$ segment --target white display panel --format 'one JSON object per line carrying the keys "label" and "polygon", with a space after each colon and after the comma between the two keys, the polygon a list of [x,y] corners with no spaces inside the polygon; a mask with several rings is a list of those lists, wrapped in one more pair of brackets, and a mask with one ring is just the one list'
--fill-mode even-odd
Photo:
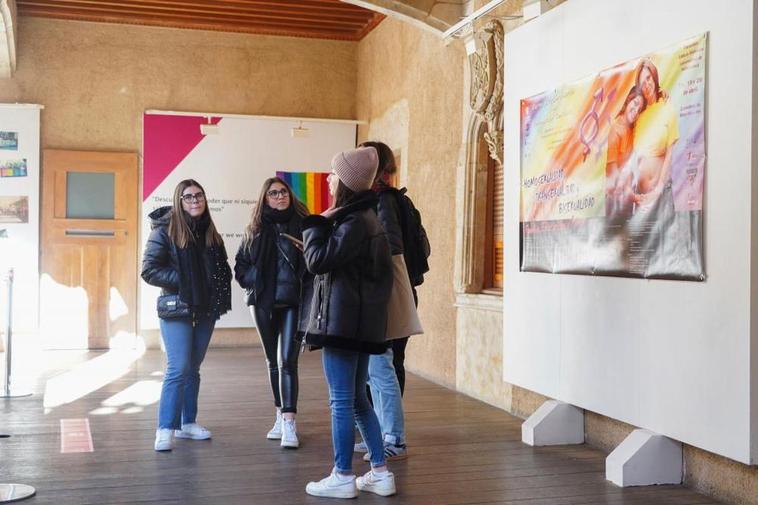
{"label": "white display panel", "polygon": [[[10,166],[9,161],[17,167],[13,175],[8,171],[0,179],[0,206],[5,207],[0,212],[0,277],[4,277],[9,267],[14,269],[13,318],[13,330],[17,332],[35,332],[38,326],[39,274],[40,140],[40,105],[0,104],[0,132],[16,133],[16,141],[6,140],[0,148],[0,166]],[[0,321],[5,325],[6,286],[4,282],[0,286]],[[26,198],[26,212],[16,203],[19,197]],[[12,204],[18,212],[9,213],[6,208]]]}
{"label": "white display panel", "polygon": [[[751,294],[752,228],[751,218],[753,113],[753,39],[755,10],[753,0],[735,0],[716,7],[711,0],[682,0],[622,2],[598,0],[571,0],[506,35],[505,49],[505,216],[504,379],[508,382],[745,463],[758,461],[758,445],[750,428],[758,426],[751,399],[755,400],[758,367],[755,363],[756,347],[752,334]],[[701,284],[682,282],[525,273],[519,271],[519,100],[707,31],[708,37],[706,148],[708,163],[705,202],[705,251],[707,280]]]}
{"label": "white display panel", "polygon": [[[355,147],[356,127],[354,123],[310,120],[301,122],[309,131],[306,137],[293,137],[291,129],[300,125],[299,121],[282,119],[235,116],[221,118],[218,122],[218,133],[205,135],[190,149],[155,187],[148,177],[142,179],[146,188],[142,207],[141,246],[142,251],[150,231],[148,215],[154,208],[169,204],[176,184],[183,179],[192,178],[204,186],[209,199],[218,199],[223,201],[209,204],[212,210],[213,219],[224,238],[231,267],[252,208],[252,201],[256,201],[264,180],[275,175],[277,171],[296,172],[329,172],[331,159],[335,153]],[[217,327],[242,328],[254,326],[240,287],[233,280],[232,295],[233,310],[219,320]],[[158,328],[155,302],[160,290],[140,281],[140,327],[145,330]],[[171,137],[157,139],[160,142],[172,142]],[[143,142],[146,146],[155,139],[144,138]],[[176,138],[176,142],[185,142],[181,135]],[[171,115],[156,111],[155,115]],[[200,129],[195,125],[192,132]]]}

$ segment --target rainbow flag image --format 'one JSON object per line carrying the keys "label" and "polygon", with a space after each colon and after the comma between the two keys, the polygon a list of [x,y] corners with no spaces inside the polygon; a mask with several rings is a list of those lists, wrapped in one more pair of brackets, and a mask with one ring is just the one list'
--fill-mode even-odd
{"label": "rainbow flag image", "polygon": [[289,184],[297,198],[306,205],[311,214],[316,214],[320,213],[330,207],[331,199],[329,193],[327,179],[328,173],[314,172],[287,172],[277,171],[276,176],[286,181]]}

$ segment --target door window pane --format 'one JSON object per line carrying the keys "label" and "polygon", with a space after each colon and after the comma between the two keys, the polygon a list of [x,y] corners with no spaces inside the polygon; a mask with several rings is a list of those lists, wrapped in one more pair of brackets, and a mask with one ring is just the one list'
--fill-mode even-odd
{"label": "door window pane", "polygon": [[66,218],[71,219],[114,219],[114,195],[115,177],[113,173],[73,172],[67,172],[66,197]]}

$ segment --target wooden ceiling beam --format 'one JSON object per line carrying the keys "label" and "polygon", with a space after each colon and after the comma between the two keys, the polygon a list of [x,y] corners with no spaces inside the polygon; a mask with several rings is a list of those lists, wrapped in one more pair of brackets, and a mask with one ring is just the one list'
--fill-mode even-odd
{"label": "wooden ceiling beam", "polygon": [[231,31],[244,31],[248,28],[253,29],[287,29],[311,31],[339,34],[352,34],[356,31],[345,27],[325,25],[314,22],[309,23],[277,21],[249,22],[238,22],[227,20],[220,22],[214,22],[210,20],[179,16],[159,16],[140,14],[96,13],[89,11],[83,11],[79,12],[71,10],[64,12],[57,10],[34,9],[25,15],[44,17],[54,17],[60,19],[65,19],[104,22],[113,22],[123,24],[128,24],[133,21],[137,24],[150,24],[154,22],[163,26],[186,27],[213,27],[209,29],[224,31],[226,26]]}
{"label": "wooden ceiling beam", "polygon": [[216,3],[204,3],[200,4],[187,2],[174,6],[165,2],[151,0],[147,1],[132,1],[127,4],[123,1],[111,0],[19,0],[18,5],[22,11],[28,7],[46,6],[65,9],[91,6],[106,9],[125,9],[137,11],[156,11],[169,10],[173,12],[185,12],[195,14],[216,14],[240,16],[250,16],[263,14],[278,13],[297,16],[318,17],[367,22],[371,20],[374,12],[365,10],[354,12],[345,11],[341,12],[335,12],[323,10],[309,10],[300,8],[281,6],[274,9],[268,8],[262,5],[252,5],[245,9],[234,8]]}
{"label": "wooden ceiling beam", "polygon": [[380,14],[335,0],[17,0],[19,15],[85,21],[206,30],[358,41],[385,17]]}
{"label": "wooden ceiling beam", "polygon": [[141,16],[146,15],[150,16],[173,17],[184,19],[196,19],[208,21],[231,22],[242,22],[289,21],[308,24],[324,24],[342,26],[358,30],[365,26],[369,20],[335,20],[329,18],[287,15],[286,14],[268,13],[238,15],[231,13],[195,13],[162,9],[152,9],[145,11],[136,11],[130,7],[123,6],[103,7],[96,3],[68,2],[65,7],[58,7],[43,1],[34,0],[28,3],[21,13],[22,15],[33,12],[58,10],[73,13],[77,15],[107,15],[111,14],[129,16]]}

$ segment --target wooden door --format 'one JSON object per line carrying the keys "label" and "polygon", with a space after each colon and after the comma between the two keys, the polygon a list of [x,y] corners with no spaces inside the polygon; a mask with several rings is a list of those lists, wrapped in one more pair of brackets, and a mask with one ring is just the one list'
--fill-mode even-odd
{"label": "wooden door", "polygon": [[44,345],[49,348],[109,348],[118,345],[134,346],[136,342],[137,284],[137,253],[138,166],[137,153],[91,152],[46,149],[43,153],[40,265],[40,328]]}

